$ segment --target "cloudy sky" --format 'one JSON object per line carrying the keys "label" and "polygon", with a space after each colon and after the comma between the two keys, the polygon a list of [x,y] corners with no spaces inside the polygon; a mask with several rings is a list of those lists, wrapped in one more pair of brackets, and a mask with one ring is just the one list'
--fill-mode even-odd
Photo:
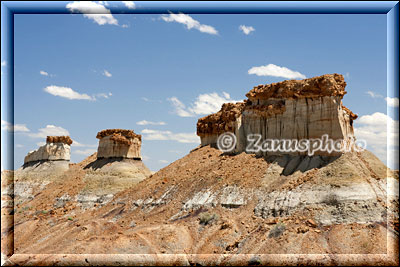
{"label": "cloudy sky", "polygon": [[[197,119],[218,110],[223,102],[243,100],[247,92],[255,85],[276,82],[288,79],[301,79],[329,73],[341,73],[346,77],[348,94],[343,99],[344,104],[360,116],[355,123],[356,136],[367,140],[369,149],[386,162],[386,139],[398,139],[398,117],[387,117],[399,106],[398,95],[386,95],[386,15],[235,15],[159,14],[148,15],[130,14],[112,14],[108,9],[115,4],[124,5],[126,9],[140,8],[140,4],[127,1],[123,3],[107,2],[68,2],[65,7],[71,14],[15,15],[15,37],[15,116],[13,125],[2,117],[2,131],[15,131],[15,169],[22,165],[25,154],[44,143],[47,135],[70,135],[74,142],[71,148],[71,160],[77,163],[96,150],[98,141],[95,137],[98,131],[109,128],[132,129],[143,136],[142,151],[144,162],[153,172],[182,157],[199,144],[199,138],[195,135]],[[1,61],[2,83],[10,66],[5,56]],[[395,135],[387,133],[386,126],[394,130]],[[94,9],[106,14],[90,14]],[[390,148],[398,150],[398,144]],[[396,167],[389,161],[389,166]]]}

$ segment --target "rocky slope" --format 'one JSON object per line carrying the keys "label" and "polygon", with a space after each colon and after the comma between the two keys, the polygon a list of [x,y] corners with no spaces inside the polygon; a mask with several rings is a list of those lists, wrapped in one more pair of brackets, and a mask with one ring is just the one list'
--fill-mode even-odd
{"label": "rocky slope", "polygon": [[[104,203],[100,200],[91,207],[82,206],[78,196],[89,180],[85,180],[88,170],[87,166],[96,161],[96,154],[79,164],[72,165],[64,177],[47,185],[45,189],[31,200],[16,205],[14,213],[15,224],[14,243],[16,256],[11,257],[10,262],[26,262],[35,263],[64,260],[59,257],[45,258],[31,254],[85,254],[83,258],[65,257],[64,263],[85,259],[92,264],[113,263],[116,258],[96,258],[86,254],[135,254],[129,256],[113,255],[129,262],[192,264],[272,264],[276,263],[303,264],[317,261],[325,265],[348,264],[396,264],[398,230],[398,175],[387,168],[370,152],[348,153],[338,157],[305,157],[293,163],[294,156],[282,156],[265,158],[243,153],[232,155],[221,154],[219,150],[207,146],[197,149],[148,178],[118,193]],[[154,253],[169,254],[164,257],[157,255],[141,256]],[[362,254],[370,256],[356,257],[349,254]],[[302,254],[300,258],[289,255]]]}

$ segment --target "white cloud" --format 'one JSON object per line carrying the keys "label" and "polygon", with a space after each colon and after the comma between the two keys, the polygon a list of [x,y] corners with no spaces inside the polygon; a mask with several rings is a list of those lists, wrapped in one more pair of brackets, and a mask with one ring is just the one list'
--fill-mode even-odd
{"label": "white cloud", "polygon": [[16,144],[16,147],[19,148],[23,148],[25,146],[21,144]]}
{"label": "white cloud", "polygon": [[104,6],[102,4],[91,1],[75,1],[71,3],[69,3],[65,6],[72,12],[77,12],[82,13],[84,17],[91,19],[100,25],[110,24],[113,25],[118,25],[118,20],[113,17],[109,9],[108,9]]}
{"label": "white cloud", "polygon": [[125,24],[121,25],[122,28],[129,28],[129,25]]}
{"label": "white cloud", "polygon": [[398,137],[399,139],[399,121],[394,120],[385,114],[380,112],[376,112],[370,115],[365,115],[356,120],[354,126],[354,130],[356,138],[365,140],[367,143],[367,149],[371,151],[377,155],[382,161],[387,161],[387,165],[392,168],[397,165],[398,167],[398,163],[394,162],[392,157],[387,158],[387,150],[392,151],[396,151],[397,155],[399,148]]}
{"label": "white cloud", "polygon": [[249,35],[252,31],[255,31],[255,29],[251,26],[240,25],[239,27],[239,31],[240,29],[245,35]]}
{"label": "white cloud", "polygon": [[374,92],[369,90],[369,91],[366,92],[366,95],[367,93],[370,97],[375,98],[383,98],[383,96]]}
{"label": "white cloud", "polygon": [[1,129],[4,130],[11,132],[28,132],[30,131],[25,124],[17,124],[13,125],[10,123],[4,120],[1,120]]}
{"label": "white cloud", "polygon": [[228,93],[224,92],[220,95],[215,92],[208,94],[203,94],[199,95],[193,103],[191,103],[189,107],[182,103],[178,98],[174,97],[166,99],[171,102],[174,107],[174,111],[178,116],[185,117],[192,117],[198,115],[210,114],[219,111],[223,103],[231,103],[238,102],[237,100],[233,100]]}
{"label": "white cloud", "polygon": [[185,25],[189,30],[193,28],[198,30],[201,32],[216,35],[218,34],[218,32],[214,27],[207,25],[202,24],[198,21],[194,19],[190,16],[189,15],[180,13],[181,14],[176,14],[162,15],[161,17],[164,21],[169,22],[175,22],[180,23]]}
{"label": "white cloud", "polygon": [[93,95],[93,99],[96,100],[96,98],[104,98],[108,99],[111,95],[112,97],[112,93],[110,91],[108,94],[104,93],[100,93],[95,95],[94,97]]}
{"label": "white cloud", "polygon": [[39,147],[43,146],[47,143],[42,141],[41,142],[37,142],[36,145]]}
{"label": "white cloud", "polygon": [[49,76],[49,73],[45,71],[41,70],[40,69],[40,74],[44,76]]}
{"label": "white cloud", "polygon": [[138,122],[135,124],[140,125],[166,125],[166,123],[161,121],[159,122],[153,122],[151,121],[143,120]]}
{"label": "white cloud", "polygon": [[105,70],[104,69],[103,74],[104,76],[108,77],[112,77],[112,75],[109,71]]}
{"label": "white cloud", "polygon": [[68,130],[65,129],[61,127],[53,125],[46,125],[46,127],[44,128],[40,128],[37,133],[30,133],[27,135],[33,138],[45,138],[48,136],[68,136],[69,134]]}
{"label": "white cloud", "polygon": [[64,87],[52,85],[45,88],[44,87],[44,91],[55,96],[58,96],[72,100],[90,100],[92,101],[96,99],[86,94],[81,94],[68,87]]}
{"label": "white cloud", "polygon": [[248,70],[248,74],[254,74],[258,76],[266,76],[281,77],[290,79],[294,79],[299,78],[304,79],[307,77],[299,72],[291,70],[285,67],[281,67],[273,64],[269,64],[264,66],[253,67]]}
{"label": "white cloud", "polygon": [[92,149],[88,148],[90,149],[78,150],[71,150],[71,153],[75,154],[86,155],[90,155],[98,151],[96,149]]}
{"label": "white cloud", "polygon": [[161,159],[160,161],[159,159],[159,163],[166,164],[170,163],[169,162],[169,161]]}
{"label": "white cloud", "polygon": [[97,145],[91,145],[79,143],[78,141],[74,140],[73,141],[73,142],[71,146],[78,147],[97,147]]}
{"label": "white cloud", "polygon": [[145,155],[141,155],[141,157],[143,161],[147,161],[150,160],[150,157]]}
{"label": "white cloud", "polygon": [[135,9],[136,7],[134,2],[132,1],[122,1],[127,8],[130,9]]}
{"label": "white cloud", "polygon": [[387,97],[385,99],[386,101],[388,106],[391,107],[399,107],[399,98],[395,98]]}
{"label": "white cloud", "polygon": [[197,133],[174,133],[170,131],[163,131],[157,130],[145,129],[141,131],[144,140],[148,141],[149,140],[169,140],[176,141],[182,143],[198,143],[200,142],[199,137],[195,134]]}

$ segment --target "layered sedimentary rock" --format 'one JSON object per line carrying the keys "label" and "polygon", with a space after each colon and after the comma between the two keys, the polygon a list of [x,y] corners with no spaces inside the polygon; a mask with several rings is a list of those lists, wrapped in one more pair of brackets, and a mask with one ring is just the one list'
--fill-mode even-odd
{"label": "layered sedimentary rock", "polygon": [[[244,152],[249,143],[247,137],[252,134],[261,134],[261,141],[266,139],[281,140],[295,140],[320,138],[324,135],[328,135],[329,139],[340,142],[342,146],[348,146],[354,141],[353,120],[358,117],[347,108],[343,106],[341,100],[346,93],[345,89],[346,83],[342,75],[338,74],[327,74],[322,76],[301,80],[289,80],[277,83],[256,86],[245,95],[249,98],[236,104],[224,104],[219,112],[199,119],[197,125],[197,133],[201,138],[201,145],[216,144],[219,135],[225,132],[231,132],[235,134],[237,141],[234,152]],[[335,154],[316,150],[315,154]],[[304,154],[308,152],[296,152],[292,154]],[[266,154],[274,154],[272,151]]]}
{"label": "layered sedimentary rock", "polygon": [[24,160],[24,165],[30,162],[45,161],[70,161],[70,146],[72,143],[72,139],[68,136],[47,136],[46,144],[33,151],[30,151],[27,155]]}
{"label": "layered sedimentary rock", "polygon": [[113,129],[108,129],[98,132],[96,138],[99,138],[99,143],[97,155],[98,158],[120,158],[137,159],[141,159],[140,153],[141,143],[141,135],[135,134],[133,130]]}

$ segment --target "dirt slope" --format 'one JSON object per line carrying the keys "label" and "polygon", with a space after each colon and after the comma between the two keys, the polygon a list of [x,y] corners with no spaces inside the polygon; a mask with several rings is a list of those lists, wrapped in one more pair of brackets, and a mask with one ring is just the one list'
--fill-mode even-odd
{"label": "dirt slope", "polygon": [[[398,175],[387,168],[370,152],[350,153],[334,158],[280,157],[258,158],[254,155],[242,153],[238,155],[224,155],[218,150],[207,146],[195,150],[146,179],[114,194],[112,198],[104,203],[100,200],[91,207],[80,205],[78,196],[87,185],[84,180],[87,171],[85,167],[95,160],[94,156],[74,165],[58,179],[48,184],[30,200],[26,200],[15,207],[15,253],[23,254],[184,254],[186,263],[204,263],[203,254],[256,254],[260,256],[249,261],[235,263],[244,264],[273,263],[272,258],[265,258],[261,255],[322,254],[330,255],[347,254],[384,254],[365,260],[365,264],[396,264],[398,247]],[[338,259],[330,256],[328,260],[320,261],[328,265],[337,264]],[[299,258],[288,259],[288,263],[299,263]],[[213,259],[221,262],[223,258]]]}

